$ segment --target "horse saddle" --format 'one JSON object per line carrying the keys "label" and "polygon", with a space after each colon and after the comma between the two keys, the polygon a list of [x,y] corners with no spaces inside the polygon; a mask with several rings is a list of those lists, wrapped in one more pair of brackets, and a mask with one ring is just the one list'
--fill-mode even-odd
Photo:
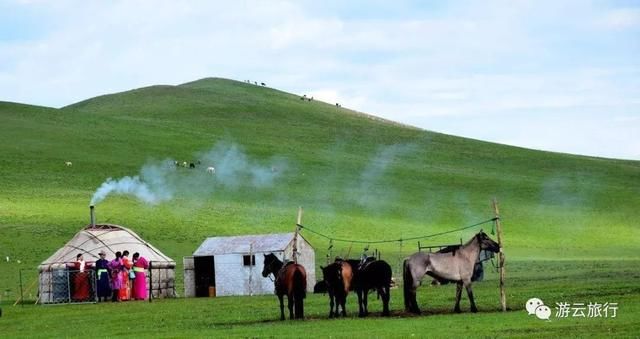
{"label": "horse saddle", "polygon": [[358,266],[358,270],[363,270],[367,268],[372,262],[376,261],[376,258],[371,256],[363,259]]}

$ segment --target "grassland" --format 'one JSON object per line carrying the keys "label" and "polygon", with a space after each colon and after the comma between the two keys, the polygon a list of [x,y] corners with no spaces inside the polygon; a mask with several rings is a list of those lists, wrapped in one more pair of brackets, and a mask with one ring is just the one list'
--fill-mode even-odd
{"label": "grassland", "polygon": [[[343,238],[372,239],[394,239],[438,232],[474,223],[491,217],[490,200],[495,197],[500,201],[507,258],[524,272],[514,283],[513,309],[520,307],[522,299],[549,288],[550,296],[581,296],[583,287],[589,291],[585,296],[600,300],[600,286],[612,286],[619,301],[630,304],[627,315],[638,317],[637,289],[626,288],[638,278],[622,278],[619,273],[635,268],[640,257],[640,210],[640,162],[543,152],[461,138],[403,126],[321,102],[301,101],[297,95],[223,79],[206,79],[178,86],[155,86],[94,98],[58,109],[0,101],[0,255],[11,258],[0,262],[0,287],[4,306],[18,295],[18,271],[23,268],[25,282],[35,279],[35,267],[88,223],[88,202],[96,188],[107,178],[137,175],[144,165],[168,163],[168,159],[191,161],[218,147],[237,144],[250,164],[263,168],[278,167],[278,176],[268,186],[232,185],[219,181],[203,186],[188,169],[171,174],[178,186],[173,199],[151,206],[127,196],[110,196],[97,206],[98,221],[127,225],[177,261],[180,271],[181,257],[191,254],[206,236],[292,231],[298,205],[305,208],[303,223],[318,231]],[[4,312],[14,320],[11,335],[47,335],[24,327],[38,318],[51,329],[75,317],[118,319],[152,309],[155,317],[163,318],[168,336],[186,336],[204,331],[213,335],[276,335],[280,328],[324,327],[324,321],[294,325],[269,322],[273,299],[260,297],[251,299],[187,300],[164,301],[150,306],[139,304],[123,305],[122,316],[110,311],[115,305],[51,308],[44,307],[6,308]],[[496,325],[506,318],[507,335],[527,336],[540,324],[515,312],[497,317],[488,315],[438,316],[422,318],[401,317],[383,325],[409,337],[408,329],[424,330],[432,325],[452,328],[451,322],[470,325],[468,333],[491,336],[483,324]],[[377,246],[392,263],[417,250],[415,241]],[[567,328],[582,329],[584,334],[605,323],[576,321],[549,324],[550,333],[567,333]],[[339,320],[337,334],[351,336],[350,328],[362,330],[383,320]],[[328,241],[312,234],[302,233],[316,248],[319,265],[327,253]],[[474,229],[428,240],[433,244],[457,242],[478,230]],[[363,246],[337,243],[331,254],[359,253]],[[324,313],[320,297],[311,297],[310,313],[318,319]],[[629,335],[632,321],[612,323],[612,332]],[[205,316],[207,308],[225,309],[219,321]],[[442,311],[448,308],[451,292],[434,301]],[[255,304],[261,305],[243,319],[230,317]],[[565,260],[587,263],[573,275]],[[125,334],[113,325],[104,325],[104,334]],[[589,264],[597,266],[601,279],[591,279]],[[216,323],[225,324],[221,333],[205,331]],[[566,282],[574,275],[585,281],[575,287]],[[543,280],[550,273],[559,275],[559,279]],[[480,303],[496,305],[494,298]],[[613,263],[610,272],[603,263]]]}
{"label": "grassland", "polygon": [[[354,295],[350,295],[347,304],[348,318],[328,319],[328,298],[323,295],[309,295],[306,301],[307,321],[280,321],[275,296],[234,297],[187,299],[165,299],[152,302],[136,302],[67,306],[38,306],[30,305],[7,308],[0,322],[5,337],[84,337],[88,334],[99,337],[125,336],[134,337],[332,337],[342,338],[401,337],[546,337],[560,335],[564,337],[635,337],[640,329],[637,318],[640,313],[640,262],[598,261],[528,261],[509,263],[508,312],[502,313],[499,306],[496,273],[488,273],[485,281],[475,285],[474,290],[480,313],[469,313],[467,300],[463,298],[463,314],[452,314],[454,286],[423,287],[419,289],[419,300],[425,311],[423,315],[415,316],[402,312],[403,303],[400,289],[393,289],[391,301],[392,317],[380,318],[381,304],[373,298],[370,304],[373,315],[366,319],[357,318],[355,312],[356,307]],[[556,302],[579,303],[619,303],[616,317],[583,318],[575,317],[559,318],[553,313],[549,321],[540,320],[523,310],[524,302],[535,295],[553,308]]]}

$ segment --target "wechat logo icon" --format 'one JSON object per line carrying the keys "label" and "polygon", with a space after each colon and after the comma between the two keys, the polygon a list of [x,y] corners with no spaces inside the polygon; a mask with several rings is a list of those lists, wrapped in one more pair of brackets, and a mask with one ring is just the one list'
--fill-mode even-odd
{"label": "wechat logo icon", "polygon": [[544,303],[541,299],[537,298],[531,298],[526,302],[525,307],[529,315],[534,315],[538,318],[542,320],[548,320],[551,314],[551,310],[548,306],[544,305]]}

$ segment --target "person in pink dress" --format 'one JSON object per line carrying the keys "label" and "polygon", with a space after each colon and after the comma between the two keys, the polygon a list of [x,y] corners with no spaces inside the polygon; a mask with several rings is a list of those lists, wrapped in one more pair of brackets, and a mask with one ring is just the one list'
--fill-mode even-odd
{"label": "person in pink dress", "polygon": [[119,295],[119,291],[123,286],[122,274],[121,273],[123,269],[123,265],[121,257],[121,252],[117,251],[116,254],[116,258],[109,262],[108,266],[110,270],[111,274],[111,286],[113,294],[112,299],[113,302],[120,301]]}
{"label": "person in pink dress", "polygon": [[135,273],[135,278],[133,284],[133,298],[137,300],[145,300],[148,295],[147,287],[146,276],[145,270],[148,269],[149,265],[148,261],[143,257],[142,257],[136,252],[133,256],[133,270]]}
{"label": "person in pink dress", "polygon": [[128,258],[129,251],[125,250],[122,254],[121,261],[122,259],[122,269],[121,273],[122,287],[119,291],[119,300],[126,301],[131,299],[131,283],[129,274],[129,270],[132,268],[133,264],[132,260]]}

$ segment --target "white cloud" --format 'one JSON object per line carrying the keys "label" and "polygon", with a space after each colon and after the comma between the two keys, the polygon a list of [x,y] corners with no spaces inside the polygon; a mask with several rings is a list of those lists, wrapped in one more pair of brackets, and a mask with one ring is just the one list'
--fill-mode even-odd
{"label": "white cloud", "polygon": [[636,8],[622,8],[620,9],[615,9],[607,11],[598,21],[597,23],[604,26],[608,28],[617,29],[622,29],[635,28],[640,27],[640,9]]}

